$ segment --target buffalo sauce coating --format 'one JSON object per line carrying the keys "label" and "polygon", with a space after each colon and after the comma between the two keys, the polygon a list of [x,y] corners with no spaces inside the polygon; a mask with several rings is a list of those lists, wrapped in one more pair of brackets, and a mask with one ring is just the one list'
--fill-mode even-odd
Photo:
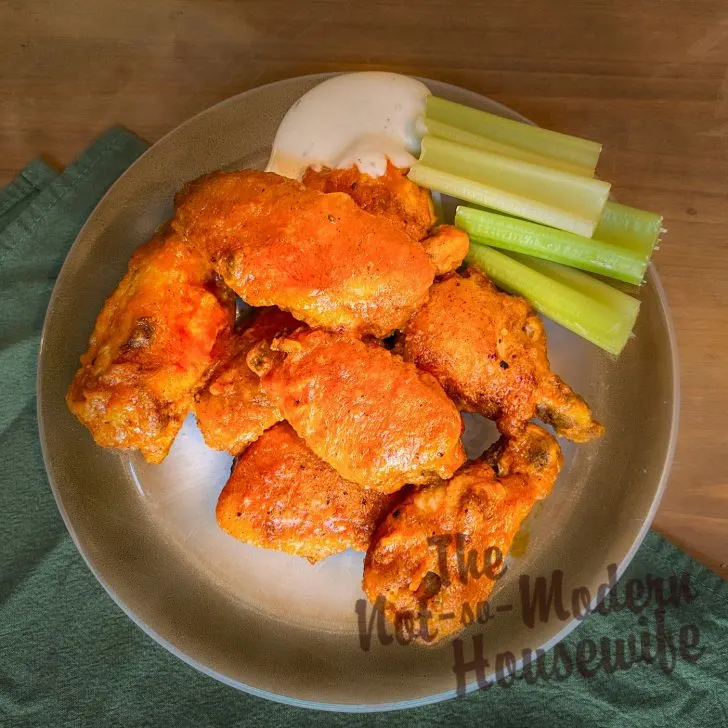
{"label": "buffalo sauce coating", "polygon": [[[419,642],[433,643],[460,629],[465,608],[475,617],[504,569],[503,562],[523,522],[536,501],[548,496],[564,461],[558,443],[547,431],[529,423],[518,439],[502,438],[481,459],[467,463],[450,480],[412,492],[399,501],[382,522],[374,536],[365,560],[363,588],[370,601],[385,600],[385,612],[394,624],[414,624],[417,634],[411,636]],[[429,612],[428,634],[423,634],[418,620],[412,616]]]}
{"label": "buffalo sauce coating", "polygon": [[422,484],[441,477],[450,477],[466,458],[460,440],[462,421],[459,412],[433,377],[418,370],[381,346],[322,331],[304,331],[274,342],[270,358],[253,348],[247,362],[263,375],[263,387],[284,417],[317,455],[331,465],[346,479],[385,492],[394,492],[406,484]]}
{"label": "buffalo sauce coating", "polygon": [[218,523],[227,533],[244,542],[305,557],[314,562],[349,548],[363,551],[367,549],[374,530],[394,498],[346,481],[312,452],[287,423],[279,423],[267,431],[243,452],[236,462],[231,475],[219,498],[216,511]]}
{"label": "buffalo sauce coating", "polygon": [[461,275],[452,275],[436,282],[431,289],[429,300],[409,319],[404,336],[404,358],[435,377],[458,405],[467,410],[477,412],[496,421],[501,432],[516,434],[521,431],[527,421],[536,415],[555,427],[559,435],[581,442],[600,436],[604,428],[594,420],[587,403],[551,371],[546,349],[546,336],[542,322],[525,299],[501,292],[477,270],[469,268]]}
{"label": "buffalo sauce coating", "polygon": [[357,205],[368,212],[385,217],[401,228],[413,239],[419,241],[426,237],[436,221],[432,200],[429,191],[420,187],[408,179],[406,169],[399,169],[388,162],[384,175],[376,177],[363,173],[355,166],[342,169],[332,169],[325,167],[319,170],[312,168],[307,169],[301,181],[306,187],[327,193],[338,192],[346,193],[355,201]]}
{"label": "buffalo sauce coating", "polygon": [[105,303],[98,317],[86,351],[66,397],[69,408],[90,431],[98,445],[121,449],[139,449],[147,461],[157,463],[164,459],[184,418],[192,408],[195,394],[205,383],[213,361],[212,351],[217,340],[231,331],[234,319],[234,299],[204,258],[186,245],[174,233],[161,233],[137,250],[130,260],[126,274]]}
{"label": "buffalo sauce coating", "polygon": [[261,387],[258,376],[247,366],[246,357],[251,348],[261,341],[270,341],[275,337],[289,333],[303,325],[289,314],[273,307],[255,312],[248,326],[225,341],[219,356],[221,360],[213,377],[206,388],[199,396],[195,409],[199,429],[209,447],[236,455],[282,418]]}
{"label": "buffalo sauce coating", "polygon": [[319,170],[310,167],[305,173],[302,181],[307,187],[327,193],[338,192],[346,193],[365,211],[384,217],[403,230],[413,239],[421,242],[435,268],[437,276],[454,270],[461,264],[469,249],[469,238],[467,234],[451,225],[440,225],[433,229],[436,221],[430,192],[411,181],[406,177],[407,169],[398,169],[388,162],[385,174],[373,177],[360,171],[356,166],[339,169],[323,168]]}
{"label": "buffalo sauce coating", "polygon": [[369,334],[381,339],[400,327],[425,300],[436,271],[423,247],[390,221],[360,209],[348,195],[337,193],[328,194],[306,189],[298,182],[263,171],[216,172],[187,185],[176,197],[177,210],[172,226],[191,244],[206,257],[233,290],[252,306],[276,305],[313,327],[349,331],[358,336]]}

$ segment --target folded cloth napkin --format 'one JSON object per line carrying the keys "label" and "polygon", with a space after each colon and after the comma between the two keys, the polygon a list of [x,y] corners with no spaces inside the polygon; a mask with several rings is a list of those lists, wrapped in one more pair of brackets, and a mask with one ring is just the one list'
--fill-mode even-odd
{"label": "folded cloth napkin", "polygon": [[[0,726],[182,726],[305,725],[314,718],[318,725],[379,725],[610,726],[728,726],[728,591],[726,583],[655,533],[650,533],[602,611],[587,617],[569,637],[520,674],[461,698],[412,710],[366,716],[318,713],[262,700],[225,686],[193,670],[150,639],[123,614],[94,579],[74,547],[55,506],[42,461],[36,421],[35,378],[40,331],[50,293],[69,246],[103,193],[145,147],[137,137],[117,128],[97,141],[60,175],[41,162],[32,162],[0,195],[0,494]],[[663,578],[662,608],[654,590],[647,606],[642,589]],[[464,646],[464,678],[471,681],[474,644]],[[643,659],[628,669],[630,649]],[[643,654],[641,640],[649,638],[650,646]]]}

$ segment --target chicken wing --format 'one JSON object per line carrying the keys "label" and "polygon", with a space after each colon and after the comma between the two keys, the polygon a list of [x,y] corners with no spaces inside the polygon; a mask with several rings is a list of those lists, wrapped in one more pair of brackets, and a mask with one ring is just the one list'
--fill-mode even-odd
{"label": "chicken wing", "polygon": [[385,217],[403,230],[414,240],[421,241],[426,237],[436,221],[431,195],[429,191],[419,186],[407,178],[407,170],[397,168],[388,161],[386,173],[376,178],[360,171],[356,165],[341,169],[332,169],[325,167],[318,170],[311,168],[307,169],[301,182],[308,188],[326,193],[343,192],[350,196],[359,207],[372,214]]}
{"label": "chicken wing", "polygon": [[340,192],[348,194],[360,208],[373,214],[385,217],[401,228],[412,238],[422,243],[436,269],[437,276],[456,269],[461,263],[468,251],[469,241],[467,234],[450,225],[440,225],[433,231],[436,221],[430,192],[406,178],[407,170],[397,168],[388,162],[386,173],[378,178],[362,172],[355,166],[342,169],[332,169],[325,167],[319,170],[310,167],[304,174],[303,183],[310,189],[315,189],[325,193]]}
{"label": "chicken wing", "polygon": [[[519,439],[503,439],[482,459],[465,464],[451,480],[413,492],[397,503],[377,529],[365,559],[363,590],[374,605],[383,597],[385,613],[393,623],[417,625],[413,638],[420,643],[434,643],[460,629],[464,605],[468,605],[471,614],[476,614],[502,572],[504,560],[522,523],[536,501],[548,494],[562,465],[560,448],[554,438],[536,425],[528,424]],[[423,633],[421,614],[432,616]]]}
{"label": "chicken wing", "polygon": [[247,365],[246,358],[251,348],[261,341],[271,342],[276,336],[285,335],[304,325],[288,313],[272,307],[256,312],[248,326],[240,333],[236,333],[227,340],[218,355],[220,364],[205,390],[200,394],[195,409],[198,425],[208,446],[214,449],[226,451],[233,455],[237,455],[282,418],[278,410],[270,401],[260,385],[259,378]]}
{"label": "chicken wing", "polygon": [[207,258],[234,291],[252,306],[275,305],[310,325],[335,330],[348,330],[358,335],[371,334],[381,339],[402,326],[410,315],[426,298],[436,270],[422,247],[388,220],[361,210],[347,194],[327,194],[305,188],[299,182],[273,174],[252,170],[212,173],[188,185],[176,197],[177,210],[172,226]]}
{"label": "chicken wing", "polygon": [[216,513],[219,526],[233,537],[254,545],[305,557],[314,562],[350,548],[365,552],[376,526],[392,502],[391,497],[346,481],[312,452],[287,423],[279,423],[267,431],[238,458],[231,475],[219,498]]}
{"label": "chicken wing", "polygon": [[251,350],[247,360],[252,369],[260,374],[263,387],[280,412],[313,451],[347,480],[385,492],[394,492],[407,483],[420,484],[451,475],[465,459],[464,450],[460,440],[462,422],[459,412],[433,377],[404,362],[381,346],[322,331],[304,331],[273,343],[272,352],[262,345]]}
{"label": "chicken wing", "polygon": [[158,235],[137,250],[130,261],[127,272],[100,312],[81,364],[66,395],[68,407],[90,431],[98,445],[126,450],[139,449],[147,462],[158,463],[164,459],[186,415],[192,408],[195,394],[205,383],[213,361],[212,350],[218,338],[230,334],[234,321],[234,297],[203,257],[183,243],[177,235],[166,232]]}
{"label": "chicken wing", "polygon": [[438,276],[454,271],[460,266],[468,252],[469,246],[469,238],[467,234],[451,225],[442,224],[434,228],[431,235],[423,240],[422,244],[436,270]]}
{"label": "chicken wing", "polygon": [[501,292],[477,270],[469,269],[461,275],[453,275],[433,284],[428,301],[408,322],[404,335],[404,358],[433,375],[462,409],[477,412],[496,421],[502,433],[517,435],[527,421],[536,415],[555,428],[558,434],[580,443],[602,435],[603,427],[594,420],[587,404],[550,370],[546,346],[546,337],[541,320],[524,299]]}

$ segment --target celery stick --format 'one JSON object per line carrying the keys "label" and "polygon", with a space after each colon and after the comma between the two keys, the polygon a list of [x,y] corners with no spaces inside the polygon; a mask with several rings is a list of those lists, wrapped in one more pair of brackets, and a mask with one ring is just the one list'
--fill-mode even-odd
{"label": "celery stick", "polygon": [[613,245],[535,223],[463,206],[458,206],[455,218],[455,225],[469,234],[471,238],[490,246],[525,254],[607,276],[626,282],[638,285],[642,282],[649,260],[629,250]]}
{"label": "celery stick", "polygon": [[596,167],[601,150],[601,145],[595,142],[541,128],[478,110],[433,96],[428,96],[426,104],[425,117],[453,126],[483,137],[487,137],[495,141],[561,160],[587,168],[593,173]]}
{"label": "celery stick", "polygon": [[650,256],[662,231],[663,216],[650,212],[609,201],[606,205],[594,233],[594,237],[602,241],[614,244],[648,257]]}
{"label": "celery stick", "polygon": [[532,269],[545,275],[553,280],[573,289],[619,313],[624,316],[636,319],[640,304],[639,300],[623,292],[603,281],[573,268],[533,257],[510,252],[508,256]]}
{"label": "celery stick", "polygon": [[[434,169],[456,175],[463,178],[542,205],[562,213],[560,225],[545,219],[540,215],[527,215],[528,209],[514,214],[590,237],[601,215],[609,194],[610,187],[609,183],[498,155],[427,135],[423,139],[419,163]],[[512,209],[504,209],[505,212],[513,213]]]}
{"label": "celery stick", "polygon": [[437,170],[418,163],[409,170],[408,178],[419,185],[465,201],[506,212],[521,217],[528,217],[556,227],[576,227],[588,229],[589,221],[576,218],[563,212],[520,196],[507,193],[492,187],[474,182],[454,174]]}
{"label": "celery stick", "polygon": [[[630,336],[636,319],[639,303],[629,311],[627,306],[613,307],[605,305],[604,300],[586,295],[587,286],[570,286],[500,252],[476,243],[471,245],[466,261],[478,268],[499,287],[529,300],[536,310],[605,350],[615,355],[621,352]],[[572,270],[571,274],[588,278],[588,274]]]}
{"label": "celery stick", "polygon": [[431,118],[425,118],[424,125],[427,133],[436,137],[471,147],[498,154],[515,159],[556,169],[587,177],[592,177],[594,172],[592,168],[587,167],[551,157],[507,144],[461,129]]}

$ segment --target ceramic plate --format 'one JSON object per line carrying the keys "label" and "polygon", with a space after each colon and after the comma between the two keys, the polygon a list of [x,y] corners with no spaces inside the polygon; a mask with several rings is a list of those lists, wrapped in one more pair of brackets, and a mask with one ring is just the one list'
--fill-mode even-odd
{"label": "ceramic plate", "polygon": [[[68,528],[90,568],[119,606],[149,635],[186,662],[224,682],[257,695],[298,705],[341,710],[380,710],[432,702],[457,694],[452,642],[432,647],[381,643],[375,630],[369,650],[362,649],[357,611],[364,554],[347,552],[311,566],[307,561],[233,541],[215,525],[214,506],[232,465],[230,456],[207,449],[190,416],[163,465],[146,465],[141,457],[100,449],[67,409],[63,399],[102,303],[123,274],[131,254],[172,211],[173,194],[187,181],[219,168],[264,167],[278,123],[293,102],[327,75],[288,79],[243,93],[196,116],[159,141],[121,177],[92,214],[69,253],[54,290],[45,322],[38,371],[38,415],[44,457],[53,491]],[[485,625],[476,622],[459,636],[471,657],[474,637],[482,632],[485,655],[493,666],[496,654],[553,645],[577,624],[553,616],[530,629],[520,606],[519,576],[549,576],[555,568],[564,572],[564,593],[585,586],[593,598],[613,563],[621,574],[647,531],[664,486],[676,434],[678,397],[675,346],[665,296],[653,268],[641,293],[642,307],[634,338],[618,360],[548,321],[549,350],[554,370],[585,396],[608,432],[599,442],[577,447],[564,442],[565,466],[552,494],[528,518],[492,602],[504,609]],[[435,94],[516,119],[517,114],[480,95],[436,81],[425,80]],[[466,444],[471,455],[478,455],[494,438],[494,429],[480,418],[467,416]],[[475,674],[469,673],[467,689],[476,689]]]}

